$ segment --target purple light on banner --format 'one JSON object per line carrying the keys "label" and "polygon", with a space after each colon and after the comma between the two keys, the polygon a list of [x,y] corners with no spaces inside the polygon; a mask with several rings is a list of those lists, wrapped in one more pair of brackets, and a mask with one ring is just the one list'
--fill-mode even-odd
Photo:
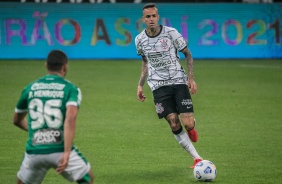
{"label": "purple light on banner", "polygon": [[[34,45],[35,45],[38,40],[46,40],[49,46],[50,45],[54,45],[54,41],[53,41],[47,24],[45,20],[44,20],[48,15],[48,13],[46,13],[34,12],[33,17],[36,18],[35,24],[33,30],[31,37],[31,44]],[[40,31],[42,29],[43,34],[44,35],[40,34]]]}
{"label": "purple light on banner", "polygon": [[213,39],[213,37],[218,31],[218,24],[212,19],[205,19],[198,24],[198,28],[201,29],[203,29],[207,27],[212,29],[207,31],[199,38],[198,45],[208,45],[206,46],[214,45],[218,45],[219,43],[220,42],[216,39]]}
{"label": "purple light on banner", "polygon": [[[63,19],[56,23],[55,28],[55,36],[57,41],[62,45],[68,46],[77,44],[79,41],[81,37],[81,29],[79,23],[74,20],[70,19]],[[71,40],[64,40],[64,39],[61,33],[62,32],[62,28],[64,25],[68,25],[68,24],[72,26],[74,29],[75,34],[73,39]]]}
{"label": "purple light on banner", "polygon": [[184,15],[186,16],[182,16],[181,21],[182,19],[181,26],[181,32],[184,39],[184,40],[188,41],[188,23],[187,25],[188,16]]}
{"label": "purple light on banner", "polygon": [[[7,45],[11,45],[12,43],[11,38],[14,36],[19,36],[21,39],[22,45],[27,45],[28,43],[27,39],[26,32],[27,27],[26,22],[25,20],[17,19],[7,19],[5,22],[6,39],[6,43]],[[19,27],[19,29],[17,30],[12,30],[11,27],[13,25],[18,25]]]}
{"label": "purple light on banner", "polygon": [[[226,44],[234,46],[240,44],[240,43],[242,40],[242,27],[241,23],[236,20],[232,20],[230,19],[223,23],[222,28],[222,36],[223,40]],[[233,39],[233,40],[229,38],[227,34],[228,32],[227,30],[229,26],[235,26],[236,30],[237,37],[235,38],[237,39]]]}
{"label": "purple light on banner", "polygon": [[58,42],[62,45],[63,45],[64,41],[64,40],[61,34],[61,30],[63,26],[63,22],[65,21],[61,20],[60,21],[56,23],[55,28],[55,37]]}

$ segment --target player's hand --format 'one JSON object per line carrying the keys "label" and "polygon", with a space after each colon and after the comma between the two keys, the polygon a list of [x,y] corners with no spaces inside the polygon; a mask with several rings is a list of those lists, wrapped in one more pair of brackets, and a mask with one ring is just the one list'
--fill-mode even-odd
{"label": "player's hand", "polygon": [[56,172],[59,174],[61,174],[65,169],[68,165],[69,158],[69,154],[64,153],[59,161],[58,167],[56,168]]}
{"label": "player's hand", "polygon": [[143,102],[146,98],[146,97],[143,92],[143,87],[142,86],[138,86],[137,93],[137,97],[139,101]]}
{"label": "player's hand", "polygon": [[189,78],[188,82],[188,86],[191,93],[192,94],[196,94],[197,92],[197,86],[196,82],[192,79],[190,80]]}

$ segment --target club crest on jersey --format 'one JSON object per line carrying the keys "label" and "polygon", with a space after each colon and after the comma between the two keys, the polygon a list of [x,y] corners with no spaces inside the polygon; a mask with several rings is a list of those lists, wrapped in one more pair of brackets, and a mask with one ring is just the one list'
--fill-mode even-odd
{"label": "club crest on jersey", "polygon": [[160,40],[162,48],[165,49],[169,48],[168,47],[168,43],[166,42],[169,40]]}
{"label": "club crest on jersey", "polygon": [[155,104],[156,110],[156,112],[159,114],[161,114],[164,110],[163,106],[162,108],[162,103],[157,103]]}

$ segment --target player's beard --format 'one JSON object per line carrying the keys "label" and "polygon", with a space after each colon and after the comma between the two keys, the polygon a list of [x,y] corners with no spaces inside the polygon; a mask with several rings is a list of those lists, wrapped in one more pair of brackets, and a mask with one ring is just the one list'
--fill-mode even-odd
{"label": "player's beard", "polygon": [[153,32],[158,33],[159,31],[159,27],[161,26],[157,25],[152,25],[154,26],[150,27],[150,31]]}
{"label": "player's beard", "polygon": [[158,25],[157,24],[153,22],[154,23],[150,23],[149,26],[149,27],[151,30],[156,29],[157,29]]}

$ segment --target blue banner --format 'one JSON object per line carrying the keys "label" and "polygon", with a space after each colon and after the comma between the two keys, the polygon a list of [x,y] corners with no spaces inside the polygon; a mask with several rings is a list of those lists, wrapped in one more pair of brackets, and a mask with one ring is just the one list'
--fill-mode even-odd
{"label": "blue banner", "polygon": [[[50,50],[55,49],[60,49],[65,51],[68,55],[70,59],[135,59],[140,58],[136,53],[134,41],[136,35],[145,28],[141,18],[144,4],[66,4],[46,3],[48,4],[26,3],[22,4],[16,3],[0,3],[0,59],[44,59]],[[179,3],[175,4],[157,4],[160,16],[160,24],[176,28],[184,37],[187,41],[194,58],[198,59],[221,58],[282,58],[281,34],[282,32],[282,4],[241,4],[237,3],[221,4],[200,4]]]}

